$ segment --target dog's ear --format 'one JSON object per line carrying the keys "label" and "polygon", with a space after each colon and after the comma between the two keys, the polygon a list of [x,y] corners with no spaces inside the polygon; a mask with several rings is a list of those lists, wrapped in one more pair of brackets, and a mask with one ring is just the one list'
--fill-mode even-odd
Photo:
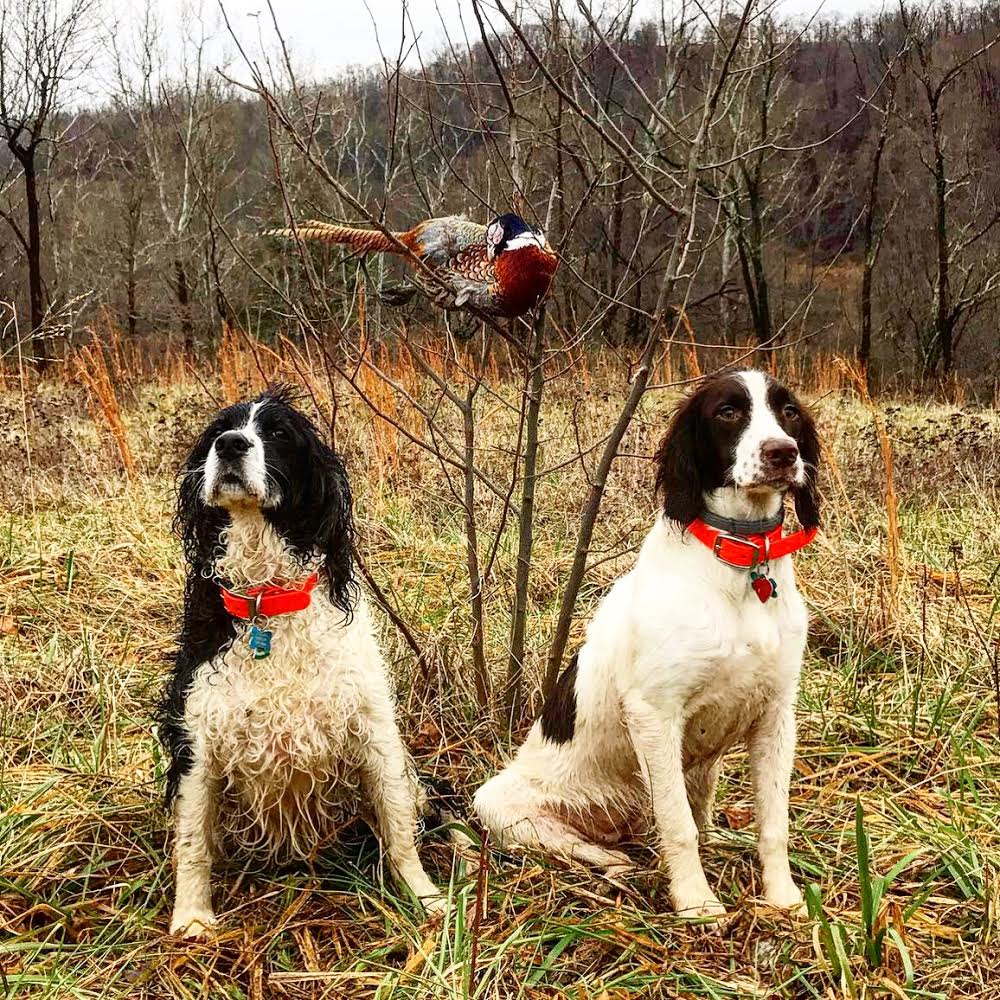
{"label": "dog's ear", "polygon": [[805,483],[792,489],[796,516],[802,528],[818,527],[820,519],[820,498],[817,481],[820,458],[820,445],[814,418],[808,410],[800,405],[801,424],[796,439],[805,472]]}
{"label": "dog's ear", "polygon": [[702,419],[699,393],[695,393],[682,403],[676,412],[667,431],[658,448],[654,459],[657,467],[655,488],[657,497],[661,499],[666,517],[679,523],[685,527],[698,517],[704,505],[704,483],[697,459]]}
{"label": "dog's ear", "polygon": [[353,570],[353,547],[355,534],[353,520],[353,500],[350,485],[342,459],[320,439],[317,432],[308,433],[310,478],[309,503],[318,512],[318,521],[315,527],[314,545],[324,556],[324,572],[328,580],[330,600],[349,618],[353,612],[356,594]]}

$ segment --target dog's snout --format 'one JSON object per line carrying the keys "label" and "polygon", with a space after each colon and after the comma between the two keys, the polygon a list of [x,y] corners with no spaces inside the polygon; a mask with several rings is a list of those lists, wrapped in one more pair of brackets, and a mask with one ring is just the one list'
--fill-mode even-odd
{"label": "dog's snout", "polygon": [[764,461],[773,468],[786,468],[792,465],[798,457],[798,448],[793,440],[775,438],[764,441],[761,446],[761,454]]}
{"label": "dog's snout", "polygon": [[218,436],[215,442],[215,449],[219,457],[223,459],[233,459],[238,458],[250,451],[251,443],[247,437],[239,431],[227,431]]}

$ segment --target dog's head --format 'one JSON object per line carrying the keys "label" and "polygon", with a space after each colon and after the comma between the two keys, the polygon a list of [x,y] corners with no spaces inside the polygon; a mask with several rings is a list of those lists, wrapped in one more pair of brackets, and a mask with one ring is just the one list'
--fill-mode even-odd
{"label": "dog's head", "polygon": [[314,424],[292,404],[293,392],[287,387],[271,387],[253,401],[238,403],[218,413],[192,449],[181,470],[176,526],[193,571],[209,573],[218,554],[220,534],[236,511],[260,513],[304,563],[322,555],[322,572],[329,580],[331,601],[348,613],[352,604],[352,496],[342,459],[326,445]]}
{"label": "dog's head", "polygon": [[787,387],[759,370],[742,370],[709,378],[681,403],[656,454],[657,471],[656,489],[663,502],[666,516],[686,526],[703,512],[705,493],[729,486],[757,496],[792,491],[798,520],[804,528],[819,525],[819,499],[816,480],[820,446],[812,416]]}

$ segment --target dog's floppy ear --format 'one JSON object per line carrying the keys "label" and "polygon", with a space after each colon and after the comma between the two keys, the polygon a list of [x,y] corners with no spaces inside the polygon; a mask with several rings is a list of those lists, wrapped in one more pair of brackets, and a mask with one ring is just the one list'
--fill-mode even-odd
{"label": "dog's floppy ear", "polygon": [[311,479],[310,502],[315,503],[320,515],[315,534],[315,547],[324,554],[324,571],[328,579],[330,600],[349,618],[352,614],[356,595],[356,586],[353,575],[353,546],[354,542],[353,501],[350,485],[342,459],[318,437],[315,433],[309,435]]}
{"label": "dog's floppy ear", "polygon": [[803,528],[818,527],[820,519],[820,499],[817,481],[820,456],[820,445],[813,416],[808,410],[800,406],[801,424],[796,438],[801,458],[804,464],[805,476],[805,484],[792,488],[796,517]]}
{"label": "dog's floppy ear", "polygon": [[656,494],[662,501],[666,517],[686,526],[698,517],[704,505],[704,484],[697,460],[701,421],[700,394],[694,393],[680,405],[656,453]]}
{"label": "dog's floppy ear", "polygon": [[321,575],[328,583],[330,601],[342,611],[348,621],[352,615],[357,591],[353,576],[353,551],[354,533],[351,490],[342,459],[324,441],[319,431],[309,418],[293,405],[291,390],[286,387],[270,388],[261,399],[281,404],[296,433],[295,465],[298,472],[283,483],[283,501],[277,509],[265,511],[265,515],[279,530],[286,542],[308,562],[318,551],[323,557]]}

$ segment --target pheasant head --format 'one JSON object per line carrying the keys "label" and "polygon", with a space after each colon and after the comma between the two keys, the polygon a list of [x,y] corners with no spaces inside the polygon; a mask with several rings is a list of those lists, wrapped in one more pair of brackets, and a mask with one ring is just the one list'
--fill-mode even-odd
{"label": "pheasant head", "polygon": [[488,259],[493,262],[503,253],[512,253],[529,247],[551,252],[541,231],[532,229],[522,218],[512,213],[507,213],[496,218],[487,228],[486,242]]}

